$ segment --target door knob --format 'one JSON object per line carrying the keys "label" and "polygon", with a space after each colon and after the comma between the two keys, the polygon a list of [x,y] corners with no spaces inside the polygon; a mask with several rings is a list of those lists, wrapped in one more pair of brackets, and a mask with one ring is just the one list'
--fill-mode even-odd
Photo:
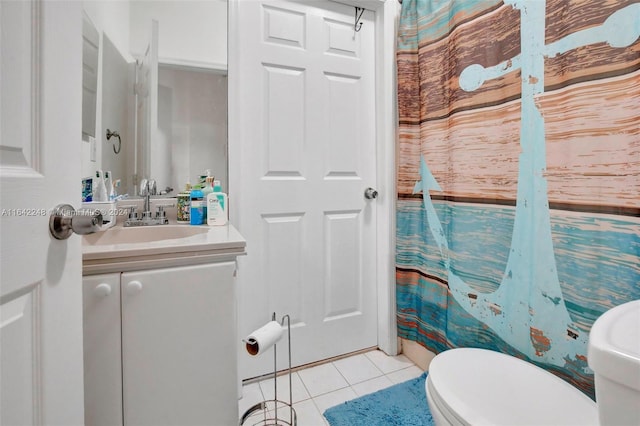
{"label": "door knob", "polygon": [[131,295],[138,293],[142,290],[142,283],[139,281],[135,280],[128,283],[126,288],[126,292]]}
{"label": "door knob", "polygon": [[101,297],[105,297],[111,294],[111,287],[109,284],[105,283],[101,283],[94,288],[94,294]]}
{"label": "door knob", "polygon": [[378,191],[370,187],[366,189],[365,188],[364,195],[366,199],[373,199],[377,198],[378,194]]}
{"label": "door knob", "polygon": [[53,211],[50,216],[49,225],[50,233],[57,239],[63,240],[69,238],[73,232],[81,235],[94,233],[100,230],[103,223],[103,219],[102,215],[99,211],[84,209],[77,211],[69,204],[59,204]]}

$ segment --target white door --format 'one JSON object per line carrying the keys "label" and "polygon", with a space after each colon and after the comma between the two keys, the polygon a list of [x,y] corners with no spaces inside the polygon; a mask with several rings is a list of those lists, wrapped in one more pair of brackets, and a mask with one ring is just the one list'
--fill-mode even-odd
{"label": "white door", "polygon": [[[364,198],[365,189],[376,184],[374,13],[364,11],[360,32],[354,31],[354,8],[328,1],[299,2],[277,1],[239,1],[238,6],[238,83],[241,93],[237,108],[241,139],[242,174],[234,217],[247,242],[249,256],[240,260],[239,287],[239,329],[243,337],[269,320],[272,312],[291,315],[293,365],[301,365],[377,345],[376,268],[376,201]],[[253,358],[241,350],[239,363],[241,377],[246,378],[266,373],[273,369],[272,355]]]}
{"label": "white door", "polygon": [[[134,88],[136,109],[135,124],[135,142],[134,175],[132,179],[135,195],[139,190],[138,185],[142,179],[152,178],[151,173],[152,168],[155,174],[160,167],[160,159],[166,152],[153,144],[157,143],[158,111],[158,64],[159,22],[151,19],[149,42],[143,56],[136,59],[135,78],[135,84]],[[164,182],[160,182],[161,188],[165,188]],[[164,172],[160,174],[164,177]]]}
{"label": "white door", "polygon": [[80,164],[82,81],[82,2],[2,1],[0,5],[0,210],[0,405],[0,425],[58,424],[83,424],[82,290],[81,283],[81,246],[78,235],[63,241],[52,239],[48,230],[49,211],[59,203],[80,204]]}

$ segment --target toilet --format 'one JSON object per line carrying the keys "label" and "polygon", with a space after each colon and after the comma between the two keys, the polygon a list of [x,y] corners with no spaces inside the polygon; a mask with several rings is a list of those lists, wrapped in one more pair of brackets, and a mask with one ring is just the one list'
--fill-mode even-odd
{"label": "toilet", "polygon": [[460,348],[448,350],[437,355],[431,362],[425,386],[427,401],[436,425],[605,425],[640,424],[640,300],[621,305],[603,314],[593,325],[590,336],[588,353],[589,365],[595,372],[595,386],[598,405],[578,389],[548,371],[515,357],[489,350],[474,348]]}
{"label": "toilet", "polygon": [[588,362],[595,375],[595,389],[598,406],[600,425],[640,425],[640,300],[620,305],[606,312],[595,321],[590,333],[588,355]]}
{"label": "toilet", "polygon": [[598,424],[598,414],[595,402],[573,386],[549,372],[532,364],[509,355],[484,349],[468,348],[459,348],[446,351],[436,356],[431,362],[426,382],[427,400],[436,426],[451,425],[569,425],[583,426]]}

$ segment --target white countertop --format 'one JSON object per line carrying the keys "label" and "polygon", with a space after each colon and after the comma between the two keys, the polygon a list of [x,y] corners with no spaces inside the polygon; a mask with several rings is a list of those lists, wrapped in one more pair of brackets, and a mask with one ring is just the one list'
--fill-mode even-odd
{"label": "white countertop", "polygon": [[[83,236],[82,248],[83,266],[83,275],[88,275],[190,265],[226,261],[234,261],[237,256],[246,254],[246,242],[240,233],[230,224],[222,226],[193,226],[186,224],[155,225],[153,226],[124,228],[120,225],[98,233]],[[159,239],[166,235],[168,239]],[[183,232],[186,236],[182,237]]]}

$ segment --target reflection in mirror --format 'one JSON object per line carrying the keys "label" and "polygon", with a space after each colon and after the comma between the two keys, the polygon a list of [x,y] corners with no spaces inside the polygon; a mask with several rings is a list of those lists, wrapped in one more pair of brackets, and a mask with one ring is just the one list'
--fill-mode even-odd
{"label": "reflection in mirror", "polygon": [[[129,112],[130,80],[129,75],[132,71],[132,65],[127,62],[107,35],[103,35],[102,52],[102,92],[101,125],[102,133],[97,140],[102,140],[101,149],[100,169],[111,172],[112,177],[121,181],[118,192],[126,193],[131,183],[128,171],[130,167],[128,160],[132,151],[132,139],[128,134],[129,118]],[[119,133],[120,141],[113,137],[107,139],[107,129]],[[120,144],[120,151],[114,150]]]}
{"label": "reflection in mirror", "polygon": [[[118,193],[133,196],[138,193],[136,183],[145,178],[156,179],[158,192],[172,187],[171,197],[184,189],[185,182],[198,183],[198,177],[208,169],[221,182],[223,190],[227,190],[227,139],[226,26],[227,0],[164,0],[126,1],[96,0],[84,2],[84,10],[95,26],[100,37],[100,64],[97,80],[97,109],[95,129],[96,144],[82,143],[83,177],[94,176],[96,170],[111,170],[113,179],[122,181]],[[137,108],[133,89],[136,76],[135,63],[141,59],[148,44],[152,20],[158,21],[159,30],[158,57],[160,65],[156,69],[160,78],[156,85],[158,95],[155,113],[144,114],[148,123],[153,116],[157,119],[154,130],[141,135],[142,129],[136,123]],[[121,153],[115,154],[113,147],[117,139],[106,139],[106,130],[117,131],[122,141]]]}
{"label": "reflection in mirror", "polygon": [[152,156],[158,162],[151,166],[159,190],[169,187],[174,189],[174,194],[184,189],[186,182],[197,183],[197,177],[210,170],[212,176],[221,182],[222,188],[227,188],[227,79],[226,75],[209,71],[176,67],[161,66],[159,73],[158,108],[158,125],[157,140],[152,142],[151,149],[161,150],[158,155]]}
{"label": "reflection in mirror", "polygon": [[135,187],[132,193],[137,194],[143,191],[138,185],[148,179],[155,179],[155,170],[151,168],[151,164],[156,163],[155,159],[162,151],[159,146],[154,146],[158,140],[157,136],[158,124],[158,47],[159,29],[158,21],[151,20],[146,47],[143,54],[138,56],[135,63],[134,86],[135,109],[134,158],[133,164],[134,166],[132,178]]}
{"label": "reflection in mirror", "polygon": [[82,82],[82,139],[88,141],[90,137],[96,137],[96,109],[97,95],[98,75],[99,33],[87,15],[83,14],[82,34],[83,40],[83,52],[82,59],[83,63]]}

